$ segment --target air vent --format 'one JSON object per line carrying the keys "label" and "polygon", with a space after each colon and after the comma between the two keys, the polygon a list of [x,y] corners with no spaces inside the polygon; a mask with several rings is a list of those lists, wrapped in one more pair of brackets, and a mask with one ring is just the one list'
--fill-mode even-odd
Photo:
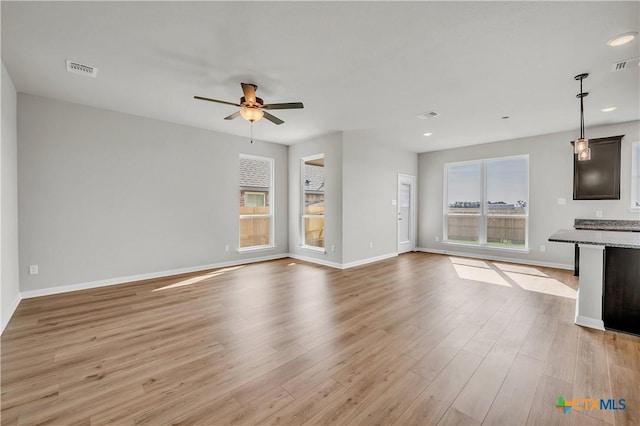
{"label": "air vent", "polygon": [[66,67],[67,71],[75,74],[82,75],[87,77],[96,78],[97,76],[97,68],[84,64],[68,60],[66,60]]}
{"label": "air vent", "polygon": [[426,112],[418,114],[417,117],[420,119],[424,119],[436,117],[440,115],[441,114],[435,111],[428,111],[430,112]]}
{"label": "air vent", "polygon": [[614,72],[620,71],[628,69],[637,69],[640,64],[640,57],[636,57],[638,58],[634,58],[621,61],[617,62],[612,65],[611,71]]}

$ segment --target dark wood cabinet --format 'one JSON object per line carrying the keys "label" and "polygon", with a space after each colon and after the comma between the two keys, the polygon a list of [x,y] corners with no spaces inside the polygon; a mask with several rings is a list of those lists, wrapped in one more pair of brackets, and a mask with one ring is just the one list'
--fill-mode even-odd
{"label": "dark wood cabinet", "polygon": [[624,135],[593,139],[589,139],[589,146],[591,149],[591,159],[587,161],[577,161],[577,154],[574,154],[574,167],[573,200],[585,200],[620,199],[620,178],[621,144]]}
{"label": "dark wood cabinet", "polygon": [[605,328],[640,335],[640,249],[605,247],[605,253],[603,303],[603,319]]}

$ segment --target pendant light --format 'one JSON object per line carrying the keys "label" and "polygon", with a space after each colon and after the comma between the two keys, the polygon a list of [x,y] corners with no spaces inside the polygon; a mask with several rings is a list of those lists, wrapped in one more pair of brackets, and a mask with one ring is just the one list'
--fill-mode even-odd
{"label": "pendant light", "polygon": [[591,148],[589,148],[588,139],[585,138],[584,125],[584,111],[583,100],[589,93],[583,91],[582,81],[590,75],[588,73],[584,73],[578,75],[573,78],[580,81],[580,93],[575,96],[580,99],[580,136],[574,143],[574,154],[578,154],[578,161],[586,161],[591,159]]}

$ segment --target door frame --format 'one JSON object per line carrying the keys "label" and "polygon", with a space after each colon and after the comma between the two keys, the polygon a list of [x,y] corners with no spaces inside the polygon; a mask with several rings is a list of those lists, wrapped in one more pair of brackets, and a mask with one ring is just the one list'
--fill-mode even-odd
{"label": "door frame", "polygon": [[[397,178],[397,190],[396,213],[395,217],[396,223],[396,250],[398,254],[416,250],[417,245],[417,240],[416,214],[417,210],[416,189],[416,176],[406,174],[398,173]],[[410,193],[410,214],[409,233],[411,246],[408,250],[400,251],[400,237],[398,216],[400,215],[400,210],[401,206],[400,201],[400,187],[404,180],[410,181],[411,190]]]}

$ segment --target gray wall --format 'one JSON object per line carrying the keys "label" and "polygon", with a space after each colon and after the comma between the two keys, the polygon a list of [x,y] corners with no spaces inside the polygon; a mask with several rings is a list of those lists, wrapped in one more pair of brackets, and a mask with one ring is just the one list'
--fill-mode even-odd
{"label": "gray wall", "polygon": [[[233,261],[288,252],[287,147],[234,136],[23,94],[18,95],[18,151],[20,260],[23,265],[20,278],[21,290],[26,291]],[[238,172],[240,152],[275,158],[275,249],[257,253],[238,254]],[[29,264],[39,264],[40,274],[32,276],[27,275]],[[225,253],[225,245],[232,249]]]}
{"label": "gray wall", "polygon": [[[391,145],[370,140],[362,131],[344,131],[343,139],[343,262],[348,263],[397,252],[397,206],[392,205],[392,200],[397,200],[397,173],[417,176],[418,168],[418,154],[398,148]],[[369,243],[373,243],[373,247],[369,248]]]}
{"label": "gray wall", "polygon": [[[523,260],[569,265],[573,263],[573,245],[548,242],[548,237],[558,229],[572,228],[574,218],[594,218],[597,210],[602,210],[604,219],[640,219],[640,215],[629,210],[630,205],[631,143],[640,139],[640,121],[586,128],[587,137],[594,138],[625,134],[622,145],[621,180],[621,200],[573,201],[573,156],[570,141],[576,138],[576,131],[565,132],[420,154],[419,159],[419,246],[425,248],[497,256]],[[524,254],[448,245],[435,241],[436,236],[443,240],[443,185],[444,163],[515,155],[530,154],[530,179],[529,198],[530,202],[529,223],[529,241],[530,253]],[[558,205],[558,198],[566,198],[567,205]],[[546,252],[540,252],[540,245],[546,245]]]}
{"label": "gray wall", "polygon": [[[342,133],[333,133],[289,146],[289,215],[291,219],[289,225],[289,249],[290,253],[323,261],[341,264],[343,253],[342,245],[343,175]],[[301,199],[301,180],[300,159],[306,157],[321,153],[325,154],[325,242],[326,254],[301,248],[301,221],[300,217]],[[335,245],[335,251],[330,250]]]}
{"label": "gray wall", "polygon": [[1,247],[0,266],[1,274],[0,297],[0,331],[4,329],[12,314],[19,296],[18,227],[17,138],[16,104],[17,100],[16,90],[4,65],[2,63],[1,88],[1,166],[1,214],[0,227]]}

